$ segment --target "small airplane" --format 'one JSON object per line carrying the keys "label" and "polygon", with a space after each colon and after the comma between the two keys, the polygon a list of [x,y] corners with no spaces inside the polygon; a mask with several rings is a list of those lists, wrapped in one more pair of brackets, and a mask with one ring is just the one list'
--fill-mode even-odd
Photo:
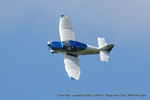
{"label": "small airplane", "polygon": [[78,58],[79,55],[99,54],[100,54],[100,57],[101,61],[106,62],[108,62],[109,55],[108,55],[114,46],[114,44],[108,44],[106,43],[104,38],[99,37],[98,39],[97,37],[98,43],[98,47],[93,46],[76,41],[75,42],[75,37],[73,28],[70,20],[68,16],[62,15],[61,15],[59,23],[59,27],[60,39],[62,41],[48,41],[47,44],[50,50],[51,47],[51,51],[50,51],[52,54],[57,53],[63,53],[64,57],[64,62],[66,71],[69,77],[74,80],[79,80],[80,74],[80,68]]}

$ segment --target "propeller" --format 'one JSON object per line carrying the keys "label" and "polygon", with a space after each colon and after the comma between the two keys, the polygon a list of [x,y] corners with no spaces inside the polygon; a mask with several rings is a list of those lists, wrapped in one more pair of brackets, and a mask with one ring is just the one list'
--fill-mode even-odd
{"label": "propeller", "polygon": [[51,42],[53,41],[48,41],[47,44],[49,48],[50,51],[51,46]]}

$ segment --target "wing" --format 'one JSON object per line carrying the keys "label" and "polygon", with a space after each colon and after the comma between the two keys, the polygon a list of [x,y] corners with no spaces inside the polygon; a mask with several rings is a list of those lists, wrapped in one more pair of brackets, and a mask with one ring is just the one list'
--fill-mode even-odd
{"label": "wing", "polygon": [[59,26],[59,30],[60,36],[61,41],[70,40],[75,40],[74,31],[70,20],[68,16],[61,15]]}
{"label": "wing", "polygon": [[65,52],[64,54],[64,62],[66,71],[68,75],[71,79],[79,80],[80,74],[80,68],[78,60],[78,57],[73,57],[75,56],[67,55]]}

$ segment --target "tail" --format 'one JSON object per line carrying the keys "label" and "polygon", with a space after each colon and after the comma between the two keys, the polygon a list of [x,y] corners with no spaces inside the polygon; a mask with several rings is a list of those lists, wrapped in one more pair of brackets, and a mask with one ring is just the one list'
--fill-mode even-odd
{"label": "tail", "polygon": [[104,38],[99,38],[101,37],[97,38],[98,42],[98,44],[100,51],[100,57],[101,61],[106,62],[108,62],[109,56],[110,55],[108,55],[110,51],[111,51],[114,46],[114,44],[111,44],[107,45],[107,43],[106,43]]}

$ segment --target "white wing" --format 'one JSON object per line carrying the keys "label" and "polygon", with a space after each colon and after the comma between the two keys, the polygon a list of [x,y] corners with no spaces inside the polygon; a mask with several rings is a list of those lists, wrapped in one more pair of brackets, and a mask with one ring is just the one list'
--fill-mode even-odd
{"label": "white wing", "polygon": [[60,36],[61,41],[70,40],[75,40],[74,31],[70,20],[68,16],[61,15],[59,26],[59,30]]}
{"label": "white wing", "polygon": [[71,56],[66,54],[65,52],[64,55],[64,62],[66,71],[68,75],[71,79],[79,80],[80,74],[80,68],[78,60],[78,57]]}

